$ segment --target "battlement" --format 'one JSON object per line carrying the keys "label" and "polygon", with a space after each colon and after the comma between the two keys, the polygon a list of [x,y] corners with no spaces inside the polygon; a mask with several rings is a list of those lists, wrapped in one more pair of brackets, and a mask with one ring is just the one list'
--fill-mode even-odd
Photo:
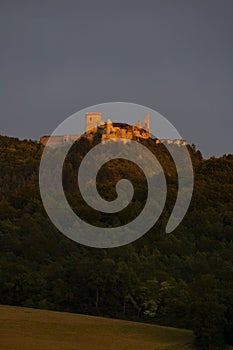
{"label": "battlement", "polygon": [[173,139],[175,140],[167,139],[157,139],[156,142],[157,144],[161,143],[165,144],[164,143],[169,145],[170,144],[174,144],[180,146],[185,146],[187,145],[187,141],[182,139]]}
{"label": "battlement", "polygon": [[52,146],[56,146],[63,145],[67,143],[75,141],[80,138],[81,135],[59,135],[57,136],[42,136],[40,139],[40,143],[45,146],[45,145]]}

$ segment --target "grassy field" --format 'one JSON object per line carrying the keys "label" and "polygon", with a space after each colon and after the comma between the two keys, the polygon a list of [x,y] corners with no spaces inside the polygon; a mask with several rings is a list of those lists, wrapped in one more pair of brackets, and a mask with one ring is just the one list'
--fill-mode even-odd
{"label": "grassy field", "polygon": [[0,306],[0,350],[101,350],[182,350],[195,349],[192,345],[193,339],[192,332],[173,328],[145,324],[90,316],[31,309],[5,306]]}

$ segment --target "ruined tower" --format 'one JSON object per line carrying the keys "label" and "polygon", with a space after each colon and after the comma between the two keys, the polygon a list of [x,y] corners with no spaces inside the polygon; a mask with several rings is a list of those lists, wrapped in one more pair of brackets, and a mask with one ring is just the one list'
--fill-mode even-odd
{"label": "ruined tower", "polygon": [[91,131],[95,132],[97,131],[97,127],[101,121],[101,116],[102,116],[100,112],[90,112],[86,113],[86,132],[91,132]]}

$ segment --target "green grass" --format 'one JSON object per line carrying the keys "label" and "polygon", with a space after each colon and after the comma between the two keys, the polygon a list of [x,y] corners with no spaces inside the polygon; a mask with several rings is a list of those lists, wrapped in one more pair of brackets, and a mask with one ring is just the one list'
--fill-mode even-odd
{"label": "green grass", "polygon": [[193,341],[193,335],[191,331],[172,328],[112,319],[65,313],[6,306],[0,306],[0,350],[101,350],[182,350],[195,349],[192,345]]}

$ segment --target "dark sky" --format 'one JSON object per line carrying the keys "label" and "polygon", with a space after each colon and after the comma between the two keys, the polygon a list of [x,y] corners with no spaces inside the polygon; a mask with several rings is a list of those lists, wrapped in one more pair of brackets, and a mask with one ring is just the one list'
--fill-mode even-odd
{"label": "dark sky", "polygon": [[233,0],[190,0],[116,1],[43,0],[39,1],[28,0],[0,1],[0,43],[1,47],[0,64],[0,133],[5,135],[37,139],[42,135],[51,133],[64,119],[82,108],[95,104],[113,101],[125,101],[144,105],[156,110],[171,121],[185,139],[191,143],[195,143],[205,156],[233,153]]}

